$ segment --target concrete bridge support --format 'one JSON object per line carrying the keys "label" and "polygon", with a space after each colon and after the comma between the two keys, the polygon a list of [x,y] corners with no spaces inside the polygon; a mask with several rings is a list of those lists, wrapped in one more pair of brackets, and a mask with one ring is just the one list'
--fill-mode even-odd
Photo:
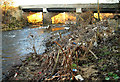
{"label": "concrete bridge support", "polygon": [[80,16],[82,12],[82,9],[80,8],[76,8],[76,24],[78,27],[81,23],[79,22],[85,20]]}
{"label": "concrete bridge support", "polygon": [[52,19],[51,18],[56,15],[60,13],[47,12],[43,12],[43,24],[52,24]]}
{"label": "concrete bridge support", "polygon": [[28,18],[26,17],[30,15],[29,14],[28,12],[23,12],[22,15],[22,19],[24,20],[21,20],[25,23],[28,23]]}

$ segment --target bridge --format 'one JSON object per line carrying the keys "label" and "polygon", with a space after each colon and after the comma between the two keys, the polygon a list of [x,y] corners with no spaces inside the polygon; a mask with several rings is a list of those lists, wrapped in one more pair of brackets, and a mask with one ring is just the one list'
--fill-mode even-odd
{"label": "bridge", "polygon": [[[43,23],[51,23],[51,17],[52,17],[59,13],[64,12],[71,12],[80,13],[88,11],[93,11],[91,12],[96,13],[97,11],[98,5],[96,4],[42,4],[40,5],[21,5],[20,8],[22,10],[25,12],[43,12]],[[113,4],[109,3],[101,3],[103,4],[99,4],[99,8],[101,13],[120,13],[120,3],[111,3]]]}

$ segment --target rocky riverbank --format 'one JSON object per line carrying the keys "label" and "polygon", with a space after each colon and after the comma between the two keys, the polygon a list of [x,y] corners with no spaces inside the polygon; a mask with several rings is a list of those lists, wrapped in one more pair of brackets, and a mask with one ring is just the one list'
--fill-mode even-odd
{"label": "rocky riverbank", "polygon": [[120,29],[117,25],[115,20],[109,20],[105,21],[101,21],[91,25],[72,26],[71,26],[69,30],[70,34],[62,36],[61,32],[56,40],[53,35],[46,45],[48,47],[46,51],[46,52],[41,55],[40,55],[33,53],[25,59],[21,65],[13,67],[7,78],[7,77],[2,81],[9,80],[28,80],[47,81],[57,81],[70,80],[74,81],[75,80],[77,81],[82,80],[86,81],[87,80],[120,80],[120,53],[120,32],[119,34]]}

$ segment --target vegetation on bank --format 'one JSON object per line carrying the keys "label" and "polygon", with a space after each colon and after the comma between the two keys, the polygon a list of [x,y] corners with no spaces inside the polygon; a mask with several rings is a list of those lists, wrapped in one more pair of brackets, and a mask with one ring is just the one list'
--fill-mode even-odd
{"label": "vegetation on bank", "polygon": [[[120,28],[116,29],[116,24],[115,20],[107,21],[101,21],[95,24],[91,24],[91,25],[88,24],[82,28],[81,26],[76,27],[74,26],[69,29],[70,34],[62,36],[60,32],[59,35],[58,39],[54,39],[55,35],[52,35],[49,41],[48,42],[46,52],[41,55],[40,56],[37,52],[34,44],[32,45],[33,47],[34,53],[30,53],[30,55],[26,57],[26,59],[22,61],[22,64],[13,68],[12,72],[10,72],[11,75],[7,78],[4,80],[28,80],[47,81],[63,81],[67,80],[76,81],[101,80],[99,81],[108,80],[113,80],[115,81],[120,80],[120,67],[119,69],[120,63],[120,42],[120,33],[119,35]],[[34,39],[35,36],[31,34],[30,36]]]}
{"label": "vegetation on bank", "polygon": [[[78,20],[76,20],[80,22],[77,27],[75,26],[71,27],[69,31],[71,33],[66,36],[62,36],[60,32],[58,39],[54,39],[55,35],[51,36],[50,38],[50,42],[48,42],[48,45],[50,45],[46,50],[46,52],[41,55],[38,55],[35,45],[33,43],[33,49],[34,53],[33,53],[24,60],[20,66],[16,66],[12,71],[10,74],[9,72],[10,76],[5,80],[31,80],[44,81],[44,80],[48,81],[52,81],[57,80],[57,81],[70,80],[75,80],[79,81],[88,80],[120,80],[120,67],[119,69],[120,63],[119,65],[120,59],[120,42],[120,36],[119,32],[120,30],[117,25],[116,20],[100,21],[90,25],[89,22],[90,24],[92,20],[91,18],[93,13],[87,12],[89,13],[85,13],[81,14]],[[5,13],[3,17],[3,29],[8,30],[10,30],[21,29],[23,25],[27,24],[22,17],[19,21],[15,16],[14,18],[11,14]],[[34,35],[31,34],[30,36],[34,39]]]}
{"label": "vegetation on bank", "polygon": [[[2,18],[2,31],[15,30],[24,28],[22,27],[26,25],[27,25],[27,21],[26,20],[25,21],[23,17],[22,19],[22,16],[18,19],[12,15],[11,14],[10,12],[11,12],[11,11],[6,14],[8,15],[6,17],[3,13]],[[4,14],[4,11],[3,12]]]}
{"label": "vegetation on bank", "polygon": [[22,29],[23,25],[24,24],[20,21],[16,20],[16,18],[14,17],[12,17],[10,22],[6,24],[2,24],[2,31],[14,30],[21,29]]}
{"label": "vegetation on bank", "polygon": [[22,29],[23,26],[27,24],[27,21],[26,20],[21,13],[21,11],[18,7],[14,7],[13,4],[14,3],[10,0],[11,1],[6,0],[4,1],[3,2],[1,6],[2,10],[2,31],[14,30],[21,29]]}

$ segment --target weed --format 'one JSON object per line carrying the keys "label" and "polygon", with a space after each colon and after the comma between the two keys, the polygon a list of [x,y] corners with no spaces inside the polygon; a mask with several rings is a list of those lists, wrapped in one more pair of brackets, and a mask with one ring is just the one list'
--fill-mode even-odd
{"label": "weed", "polygon": [[99,62],[103,62],[103,59],[100,59],[98,62],[101,63]]}
{"label": "weed", "polygon": [[77,68],[77,65],[74,63],[73,63],[71,68]]}
{"label": "weed", "polygon": [[113,75],[113,72],[109,72],[108,75],[111,76]]}
{"label": "weed", "polygon": [[112,77],[116,80],[120,78],[117,74],[113,74],[113,76]]}
{"label": "weed", "polygon": [[117,74],[112,73],[114,72],[110,72],[109,71],[108,76],[105,77],[105,80],[110,80],[110,78],[114,78],[112,79],[117,80],[120,78]]}
{"label": "weed", "polygon": [[110,77],[105,77],[105,80],[110,80]]}
{"label": "weed", "polygon": [[29,61],[33,58],[30,57],[26,60]]}

